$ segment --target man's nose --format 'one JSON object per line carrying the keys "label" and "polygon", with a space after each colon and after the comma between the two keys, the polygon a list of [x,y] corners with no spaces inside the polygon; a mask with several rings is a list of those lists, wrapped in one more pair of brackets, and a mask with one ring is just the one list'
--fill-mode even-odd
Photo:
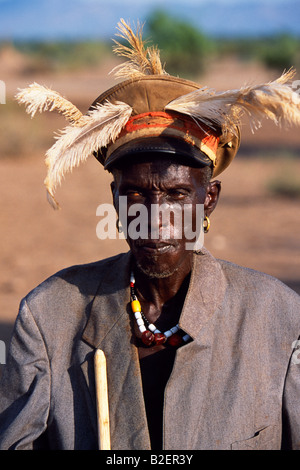
{"label": "man's nose", "polygon": [[167,239],[172,238],[178,233],[182,231],[182,208],[179,206],[171,204],[164,203],[162,204],[153,204],[151,208],[151,213],[148,219],[148,231],[152,239]]}
{"label": "man's nose", "polygon": [[161,205],[161,196],[156,193],[152,193],[147,197],[146,204],[148,216],[148,231],[151,238],[159,238],[160,228],[161,230],[162,218],[159,209]]}

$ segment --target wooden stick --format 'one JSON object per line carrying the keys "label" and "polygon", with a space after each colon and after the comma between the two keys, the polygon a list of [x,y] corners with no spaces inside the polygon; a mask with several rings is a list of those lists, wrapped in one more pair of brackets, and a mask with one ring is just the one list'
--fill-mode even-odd
{"label": "wooden stick", "polygon": [[97,349],[95,353],[94,365],[95,369],[96,402],[97,406],[98,437],[98,444],[100,450],[110,450],[110,436],[109,415],[108,394],[107,381],[106,360],[103,350]]}

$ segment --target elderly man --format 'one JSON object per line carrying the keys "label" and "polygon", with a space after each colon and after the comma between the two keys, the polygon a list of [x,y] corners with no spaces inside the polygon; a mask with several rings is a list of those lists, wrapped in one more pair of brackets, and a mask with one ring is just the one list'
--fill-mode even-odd
{"label": "elderly man", "polygon": [[[299,370],[296,346],[300,331],[300,299],[294,292],[273,277],[215,259],[200,243],[196,226],[201,221],[201,232],[209,230],[209,218],[217,203],[220,191],[220,181],[212,179],[226,168],[236,154],[240,138],[238,123],[241,109],[246,109],[255,118],[264,114],[276,121],[282,114],[284,95],[293,96],[284,76],[270,84],[254,89],[214,94],[191,82],[168,76],[162,69],[155,49],[144,50],[135,34],[124,21],[119,27],[132,45],[132,51],[118,44],[118,52],[131,57],[131,62],[117,71],[130,77],[99,97],[85,116],[53,91],[38,89],[36,84],[19,95],[19,101],[26,103],[33,114],[38,109],[58,109],[72,124],[47,154],[48,172],[46,184],[51,202],[55,207],[54,189],[64,172],[92,153],[113,175],[112,191],[114,204],[123,226],[135,221],[131,210],[136,204],[148,210],[143,222],[143,238],[127,230],[129,252],[91,264],[71,267],[56,274],[37,287],[22,301],[1,385],[0,448],[5,449],[96,449],[98,445],[94,356],[97,348],[105,352],[107,371],[111,450],[282,449],[300,449]],[[163,236],[162,216],[151,217],[152,207],[174,210],[166,225],[168,236]],[[188,231],[183,217],[175,218],[175,208],[182,216],[186,207],[190,208],[190,226]],[[126,200],[126,218],[121,217],[120,202]]]}

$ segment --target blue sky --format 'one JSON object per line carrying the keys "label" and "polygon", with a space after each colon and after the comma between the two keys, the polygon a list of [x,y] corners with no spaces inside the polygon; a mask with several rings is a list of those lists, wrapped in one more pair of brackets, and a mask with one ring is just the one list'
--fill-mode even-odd
{"label": "blue sky", "polygon": [[19,39],[55,39],[108,38],[114,35],[117,22],[122,17],[133,22],[139,20],[143,22],[154,8],[163,6],[167,12],[177,17],[188,20],[208,34],[221,36],[254,35],[286,31],[300,35],[300,0],[131,0],[0,0],[0,16],[1,20],[0,37],[10,40]]}

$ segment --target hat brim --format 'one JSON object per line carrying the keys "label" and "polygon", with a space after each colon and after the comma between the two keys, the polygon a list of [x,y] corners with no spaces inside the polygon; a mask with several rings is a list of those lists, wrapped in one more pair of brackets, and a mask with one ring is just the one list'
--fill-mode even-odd
{"label": "hat brim", "polygon": [[196,147],[182,140],[169,137],[149,137],[147,138],[139,138],[126,143],[118,148],[109,156],[105,162],[104,168],[109,171],[117,166],[131,163],[131,157],[155,155],[159,154],[174,157],[177,161],[180,157],[180,162],[188,166],[212,166],[212,162],[210,158],[202,152]]}

